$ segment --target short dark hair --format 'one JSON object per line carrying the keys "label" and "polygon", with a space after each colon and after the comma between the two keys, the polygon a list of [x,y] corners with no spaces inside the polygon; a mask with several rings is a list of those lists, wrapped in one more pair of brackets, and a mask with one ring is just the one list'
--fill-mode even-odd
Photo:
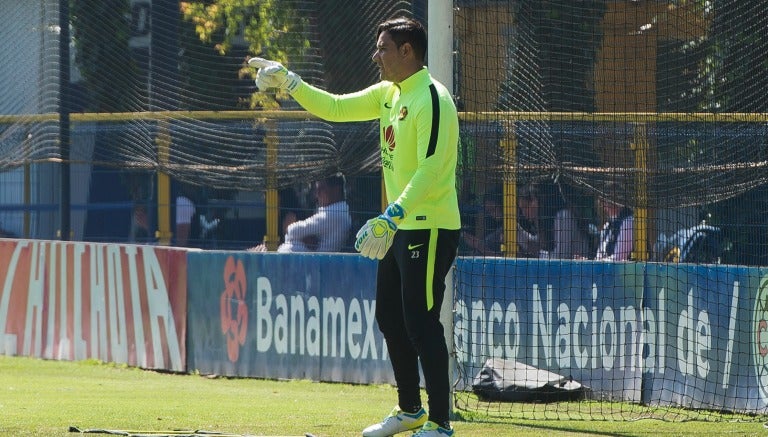
{"label": "short dark hair", "polygon": [[402,46],[405,43],[409,43],[413,49],[416,56],[420,61],[425,62],[427,47],[427,36],[426,31],[422,24],[418,21],[413,19],[402,17],[398,17],[386,21],[380,24],[377,29],[377,36],[386,31],[398,47]]}
{"label": "short dark hair", "polygon": [[330,186],[339,187],[343,189],[345,188],[346,181],[343,173],[336,173],[329,176],[324,179],[325,183]]}
{"label": "short dark hair", "polygon": [[517,188],[517,195],[518,199],[526,199],[524,200],[538,199],[540,196],[540,191],[538,186],[534,183],[528,183]]}
{"label": "short dark hair", "polygon": [[318,181],[324,184],[329,188],[333,188],[338,190],[339,195],[346,199],[346,180],[344,174],[339,172],[324,178]]}

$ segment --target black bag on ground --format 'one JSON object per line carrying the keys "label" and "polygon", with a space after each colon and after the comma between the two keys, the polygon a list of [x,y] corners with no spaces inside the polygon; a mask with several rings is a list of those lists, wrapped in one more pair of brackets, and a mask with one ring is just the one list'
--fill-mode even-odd
{"label": "black bag on ground", "polygon": [[481,370],[474,379],[472,387],[473,391],[481,400],[490,401],[515,402],[552,402],[581,400],[586,399],[589,389],[571,378],[523,364],[514,360],[488,359]]}

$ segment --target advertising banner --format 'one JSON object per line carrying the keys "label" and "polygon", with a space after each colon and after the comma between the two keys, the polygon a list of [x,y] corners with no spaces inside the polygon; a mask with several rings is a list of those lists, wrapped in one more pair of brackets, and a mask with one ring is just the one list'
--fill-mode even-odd
{"label": "advertising banner", "polygon": [[572,378],[596,391],[617,399],[639,401],[641,392],[642,319],[641,310],[643,287],[642,264],[630,263],[582,262],[529,259],[493,259],[459,258],[457,262],[454,339],[458,363],[466,375],[477,375],[487,358],[510,360]]}
{"label": "advertising banner", "polygon": [[644,357],[645,379],[643,401],[650,404],[677,405],[691,408],[751,412],[763,414],[767,411],[768,375],[768,278],[766,269],[720,265],[715,266],[664,264],[648,264],[646,268],[645,313],[645,334],[648,348]]}
{"label": "advertising banner", "polygon": [[26,240],[0,240],[0,354],[30,356],[50,359],[69,360],[95,359],[147,368],[184,371],[186,326],[186,255],[184,251],[147,246]]}
{"label": "advertising banner", "polygon": [[735,266],[640,263],[612,263],[588,261],[526,260],[460,258],[457,263],[454,337],[459,365],[467,375],[477,375],[488,358],[508,360],[569,377],[588,387],[599,398],[641,402],[648,405],[671,405],[692,408],[766,414],[768,406],[768,269]]}
{"label": "advertising banner", "polygon": [[375,285],[376,263],[364,257],[347,254],[305,254],[190,252],[188,260],[189,274],[188,351],[189,369],[208,374],[273,378],[303,378],[315,380],[360,383],[377,383],[392,382],[387,350],[375,321]]}

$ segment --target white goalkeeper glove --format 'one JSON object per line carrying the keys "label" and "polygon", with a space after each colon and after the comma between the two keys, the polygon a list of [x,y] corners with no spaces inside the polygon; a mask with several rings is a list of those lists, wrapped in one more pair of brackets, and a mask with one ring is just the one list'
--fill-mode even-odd
{"label": "white goalkeeper glove", "polygon": [[365,256],[372,259],[382,259],[386,254],[392,244],[394,236],[398,228],[398,226],[405,217],[405,211],[398,203],[391,203],[386,209],[384,213],[367,221],[365,225],[359,230],[356,236],[355,249]]}
{"label": "white goalkeeper glove", "polygon": [[248,60],[249,66],[259,69],[256,76],[255,82],[260,91],[265,91],[271,88],[286,90],[291,93],[301,84],[302,80],[300,76],[295,73],[288,70],[279,62],[257,57]]}

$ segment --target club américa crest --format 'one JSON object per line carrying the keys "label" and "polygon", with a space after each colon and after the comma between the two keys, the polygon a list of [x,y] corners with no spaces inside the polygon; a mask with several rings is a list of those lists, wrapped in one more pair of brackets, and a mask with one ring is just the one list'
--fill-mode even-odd
{"label": "club am\u00e9rica crest", "polygon": [[760,282],[753,312],[753,337],[752,355],[761,396],[764,401],[768,402],[768,276],[764,276]]}

